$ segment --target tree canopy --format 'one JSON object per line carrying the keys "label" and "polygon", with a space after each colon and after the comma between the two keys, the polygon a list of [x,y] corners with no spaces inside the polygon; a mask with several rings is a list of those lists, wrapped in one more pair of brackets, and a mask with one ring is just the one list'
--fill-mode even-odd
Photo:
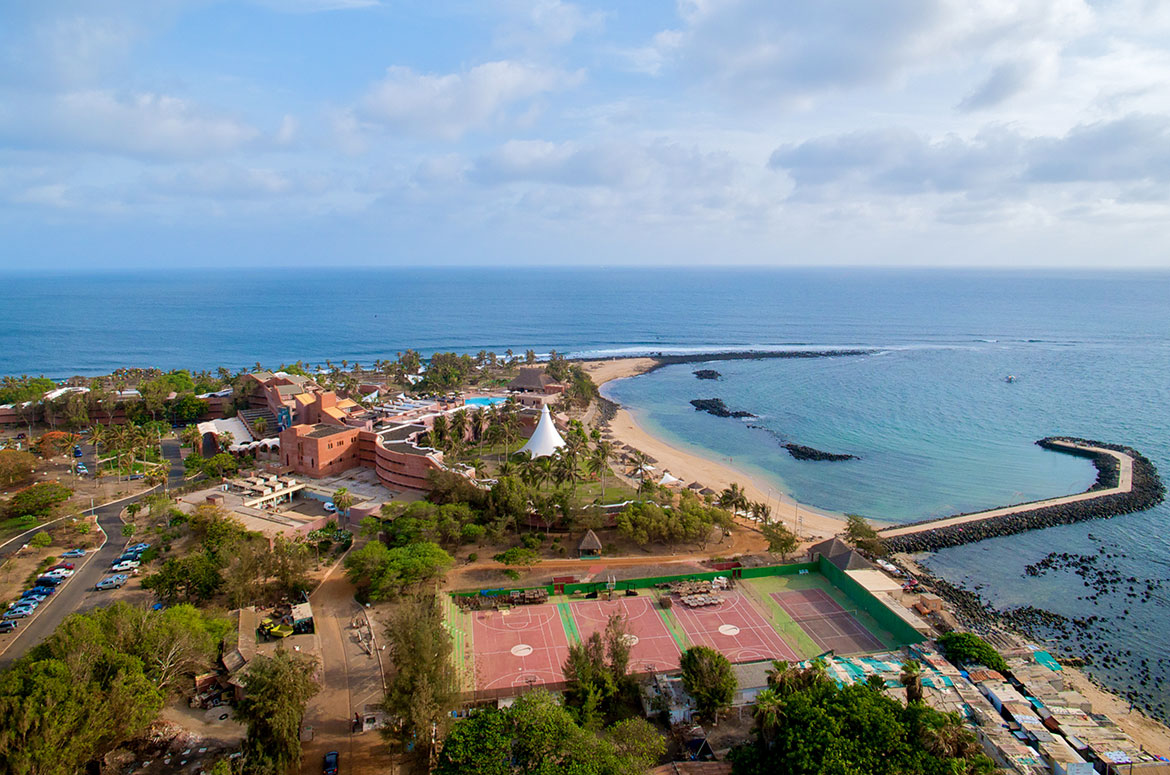
{"label": "tree canopy", "polygon": [[982,754],[979,745],[955,715],[938,712],[918,701],[905,706],[883,692],[882,684],[856,683],[841,688],[817,665],[803,669],[791,668],[785,663],[778,663],[769,678],[769,688],[758,695],[755,708],[755,741],[732,750],[731,759],[735,775],[809,775],[861,773],[868,775],[983,775],[994,771],[994,764]]}
{"label": "tree canopy", "polygon": [[391,548],[379,541],[373,540],[347,555],[344,563],[347,576],[357,589],[360,597],[376,602],[391,599],[398,596],[405,588],[440,576],[454,561],[450,555],[435,543],[424,541]]}
{"label": "tree canopy", "polygon": [[507,709],[486,709],[456,724],[446,739],[435,770],[438,775],[528,775],[635,775],[645,772],[665,752],[665,741],[645,720],[636,719],[620,722],[601,735],[582,729],[573,718],[548,692],[539,689],[524,694]]}
{"label": "tree canopy", "polygon": [[1004,673],[1008,668],[1005,661],[998,651],[980,637],[973,633],[952,631],[941,636],[938,640],[939,645],[947,659],[958,664],[978,664]]}
{"label": "tree canopy", "polygon": [[207,668],[217,655],[219,643],[231,626],[227,621],[184,605],[159,612],[118,602],[113,605],[68,617],[50,637],[0,675],[0,771],[37,773],[41,775],[71,775],[83,769],[84,764],[143,731],[162,708],[166,695],[194,674]]}
{"label": "tree canopy", "polygon": [[715,719],[720,711],[730,706],[737,688],[737,683],[729,660],[721,653],[709,647],[703,646],[693,646],[683,653],[680,659],[683,687],[695,702],[696,713],[703,718]]}
{"label": "tree canopy", "polygon": [[859,549],[875,556],[884,556],[887,552],[884,542],[876,531],[863,516],[852,514],[846,514],[847,520],[845,535],[846,539]]}
{"label": "tree canopy", "polygon": [[259,773],[280,773],[300,764],[301,752],[301,726],[308,701],[320,690],[313,676],[317,668],[316,658],[279,648],[271,658],[259,654],[249,662],[242,679],[247,694],[237,706],[235,716],[247,725],[247,735],[244,746],[245,771]]}

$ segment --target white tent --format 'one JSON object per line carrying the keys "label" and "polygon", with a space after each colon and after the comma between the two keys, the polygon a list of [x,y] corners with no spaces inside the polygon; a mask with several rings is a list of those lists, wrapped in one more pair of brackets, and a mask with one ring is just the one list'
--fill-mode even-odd
{"label": "white tent", "polygon": [[556,449],[564,446],[565,442],[557,430],[551,416],[547,404],[542,409],[540,420],[532,436],[520,451],[530,453],[533,458],[552,455]]}
{"label": "white tent", "polygon": [[659,485],[671,485],[680,484],[681,482],[680,478],[675,477],[668,472],[664,472],[663,476],[659,482]]}

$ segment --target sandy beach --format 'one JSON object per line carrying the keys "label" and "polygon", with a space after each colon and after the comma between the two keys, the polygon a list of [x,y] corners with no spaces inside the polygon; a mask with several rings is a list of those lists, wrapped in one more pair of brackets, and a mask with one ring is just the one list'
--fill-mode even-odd
{"label": "sandy beach", "polygon": [[[738,470],[731,464],[713,460],[675,447],[646,431],[626,409],[619,409],[609,426],[615,438],[644,452],[658,461],[655,467],[658,478],[664,470],[688,484],[696,481],[715,490],[721,490],[734,482],[744,489],[749,500],[771,505],[773,519],[779,519],[792,529],[796,529],[798,513],[802,524],[801,538],[827,537],[844,530],[843,516],[822,511],[797,503],[790,497]],[[599,386],[610,381],[636,376],[649,370],[657,362],[652,358],[629,358],[582,362],[583,366]]]}

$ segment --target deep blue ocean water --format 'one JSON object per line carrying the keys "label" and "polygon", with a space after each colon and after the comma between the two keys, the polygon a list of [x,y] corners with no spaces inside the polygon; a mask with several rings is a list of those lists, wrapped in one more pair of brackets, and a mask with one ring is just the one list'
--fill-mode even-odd
{"label": "deep blue ocean water", "polygon": [[[721,381],[698,381],[692,364],[668,367],[606,388],[653,430],[715,458],[729,458],[806,503],[889,521],[907,521],[1083,490],[1095,477],[1088,462],[1038,449],[1032,442],[1049,434],[1074,435],[1133,445],[1170,477],[1170,274],[867,270],[631,269],[442,269],[380,270],[341,269],[0,277],[0,374],[93,375],[121,366],[210,368],[349,360],[366,364],[402,350],[555,350],[580,355],[752,349],[874,348],[875,354],[850,358],[717,362]],[[1127,689],[1137,659],[1170,659],[1170,602],[1164,592],[1145,604],[1107,596],[1096,604],[1076,599],[1086,591],[1070,572],[1025,578],[1022,567],[1052,551],[1094,554],[1103,544],[1126,556],[1108,562],[1141,579],[1170,577],[1170,505],[1139,514],[1041,531],[938,552],[928,563],[935,573],[976,587],[996,605],[1032,604],[1072,616],[1105,615],[1099,634],[1115,650],[1131,650],[1119,668],[1090,670],[1112,685]],[[860,456],[859,460],[837,463],[796,462],[779,446],[782,440]],[[760,416],[749,423],[695,412],[688,400],[714,397]],[[1170,705],[1170,693],[1146,692],[1149,703]]]}

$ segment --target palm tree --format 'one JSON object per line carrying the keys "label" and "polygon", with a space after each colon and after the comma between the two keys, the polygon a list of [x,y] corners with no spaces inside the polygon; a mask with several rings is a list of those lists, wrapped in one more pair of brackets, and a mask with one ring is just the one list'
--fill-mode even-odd
{"label": "palm tree", "polygon": [[263,438],[267,430],[267,420],[263,417],[259,417],[254,420],[253,425],[256,433]]}
{"label": "palm tree", "polygon": [[738,483],[731,483],[720,495],[720,505],[734,514],[741,510],[747,510],[749,502],[743,489]]}
{"label": "palm tree", "polygon": [[644,482],[650,466],[649,459],[647,455],[639,450],[634,450],[631,455],[636,475]]}
{"label": "palm tree", "polygon": [[449,427],[447,415],[439,414],[434,418],[431,431],[431,436],[432,446],[438,449],[443,449],[446,445],[449,433]]}
{"label": "palm tree", "polygon": [[227,452],[229,448],[234,442],[234,437],[229,433],[221,433],[216,435],[216,440],[221,451]]}
{"label": "palm tree", "polygon": [[762,691],[757,695],[754,711],[754,718],[757,730],[766,747],[770,747],[775,730],[779,728],[783,719],[784,700],[778,692],[770,688]]}
{"label": "palm tree", "polygon": [[482,456],[484,442],[491,424],[491,416],[487,410],[481,410],[476,412],[473,418],[474,433],[479,443],[479,451]]}
{"label": "palm tree", "polygon": [[452,413],[450,421],[450,431],[453,441],[461,444],[465,441],[468,429],[468,410],[463,410]]}
{"label": "palm tree", "polygon": [[606,441],[599,441],[591,453],[589,460],[589,467],[592,472],[599,475],[601,487],[601,497],[604,502],[605,496],[605,477],[606,473],[609,469],[609,464],[613,449],[612,444]]}
{"label": "palm tree", "polygon": [[908,703],[919,702],[923,700],[923,694],[921,670],[920,663],[915,660],[911,659],[903,663],[900,677],[901,683],[906,687]]}
{"label": "palm tree", "polygon": [[110,432],[106,426],[99,424],[93,424],[90,429],[90,440],[95,448],[95,459],[100,459],[100,455],[99,448],[107,444],[111,437]]}
{"label": "palm tree", "polygon": [[532,465],[534,473],[533,476],[537,489],[551,481],[554,477],[554,468],[552,459],[546,455],[533,460]]}
{"label": "palm tree", "polygon": [[563,447],[558,449],[552,462],[552,479],[559,485],[571,483],[571,490],[575,491],[577,475],[577,463],[573,453]]}
{"label": "palm tree", "polygon": [[344,486],[336,490],[332,496],[332,501],[337,510],[338,514],[345,515],[354,504],[355,500],[354,496]]}
{"label": "palm tree", "polygon": [[181,433],[182,442],[196,452],[200,451],[202,440],[202,436],[196,425],[187,425]]}
{"label": "palm tree", "polygon": [[752,516],[761,522],[766,523],[770,520],[771,508],[768,504],[758,502],[751,502],[748,507]]}

